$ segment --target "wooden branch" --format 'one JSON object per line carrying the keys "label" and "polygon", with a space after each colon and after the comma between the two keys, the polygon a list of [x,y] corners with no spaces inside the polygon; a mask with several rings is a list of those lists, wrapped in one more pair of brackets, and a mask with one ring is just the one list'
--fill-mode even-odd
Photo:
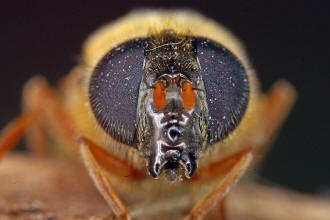
{"label": "wooden branch", "polygon": [[241,184],[229,195],[227,202],[227,213],[229,219],[264,220],[326,220],[330,219],[330,201],[326,201],[316,197],[309,196],[278,188],[272,188],[260,185],[247,185]]}
{"label": "wooden branch", "polygon": [[[107,205],[97,191],[89,177],[84,167],[71,161],[66,161],[55,159],[23,155],[7,155],[0,164],[0,198],[5,198],[0,200],[0,219],[91,219],[115,219]],[[304,195],[281,189],[257,185],[240,184],[230,193],[226,203],[226,214],[228,220],[234,219],[263,220],[276,220],[274,219],[289,220],[322,220],[330,219],[330,201],[323,200],[315,197]],[[164,219],[168,219],[162,215]]]}

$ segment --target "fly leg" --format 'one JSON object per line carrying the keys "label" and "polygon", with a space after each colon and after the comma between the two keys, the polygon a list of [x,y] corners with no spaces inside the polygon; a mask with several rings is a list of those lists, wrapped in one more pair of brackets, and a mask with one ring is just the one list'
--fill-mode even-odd
{"label": "fly leg", "polygon": [[256,131],[257,138],[255,138],[255,142],[250,144],[255,147],[256,157],[254,163],[257,163],[267,151],[275,135],[289,113],[292,107],[296,100],[296,92],[293,86],[288,82],[284,80],[280,80],[275,83],[268,92],[262,99],[262,118],[260,126],[258,131]]}
{"label": "fly leg", "polygon": [[253,157],[252,151],[246,151],[239,159],[226,175],[219,181],[207,196],[194,206],[190,213],[182,220],[194,220],[201,219],[214,207],[223,199],[230,190],[230,189],[239,179],[244,173],[247,168]]}
{"label": "fly leg", "polygon": [[21,137],[25,131],[31,124],[31,123],[35,121],[37,117],[37,111],[29,111],[31,112],[26,112],[21,115],[9,123],[1,130],[0,137],[0,159],[2,158],[4,154],[17,144]]}
{"label": "fly leg", "polygon": [[27,141],[27,147],[36,154],[41,155],[45,155],[52,151],[49,147],[51,137],[59,137],[54,139],[62,140],[58,147],[60,152],[68,153],[77,152],[76,141],[78,134],[70,118],[66,113],[62,102],[58,94],[49,85],[45,78],[38,76],[28,81],[23,90],[23,111],[30,111],[34,109],[39,109],[40,114],[36,123],[32,124],[27,131],[28,133],[26,141]]}
{"label": "fly leg", "polygon": [[[250,149],[245,149],[220,161],[217,161],[208,165],[208,166],[200,168],[190,180],[193,184],[197,184],[214,180],[224,175],[236,165],[243,155],[252,150]],[[217,216],[219,220],[223,220],[225,219],[226,211],[225,207],[226,203],[226,198],[224,198],[219,201],[218,207]]]}
{"label": "fly leg", "polygon": [[40,133],[40,120],[44,119],[47,123],[46,126],[55,128],[60,133],[74,146],[75,143],[74,138],[75,134],[68,117],[63,111],[59,99],[47,83],[45,79],[41,77],[33,77],[26,85],[23,94],[23,101],[24,109],[22,114],[7,124],[2,130],[0,134],[0,158],[8,151],[15,146],[25,132],[30,128],[37,128],[39,132],[34,132],[32,133],[38,136],[37,141],[32,143],[31,146],[35,144],[39,146],[34,148],[31,150],[39,154],[44,154],[46,145],[40,146],[41,143],[45,144],[42,136]]}
{"label": "fly leg", "polygon": [[93,157],[101,167],[110,172],[118,176],[125,177],[125,179],[129,179],[133,181],[138,180],[145,177],[145,172],[134,167],[128,163],[127,162],[127,161],[117,157],[109,152],[108,152],[101,147],[97,145],[87,138],[83,137],[79,138],[78,143],[79,147],[84,146],[88,146],[90,152]]}
{"label": "fly leg", "polygon": [[97,188],[110,207],[119,219],[124,220],[129,220],[131,219],[125,206],[118,196],[104,172],[99,166],[92,152],[92,148],[95,148],[94,144],[85,138],[81,138],[79,141],[80,150],[85,164],[89,172],[89,174],[93,180]]}

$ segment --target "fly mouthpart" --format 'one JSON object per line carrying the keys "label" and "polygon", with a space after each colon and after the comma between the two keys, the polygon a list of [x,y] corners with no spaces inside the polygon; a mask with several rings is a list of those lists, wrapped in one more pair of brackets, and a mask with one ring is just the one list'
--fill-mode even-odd
{"label": "fly mouthpart", "polygon": [[180,162],[181,164],[185,169],[185,175],[187,178],[191,178],[195,171],[197,166],[196,165],[196,160],[194,156],[190,153],[184,153],[186,154],[182,154]]}
{"label": "fly mouthpart", "polygon": [[164,168],[166,178],[171,182],[177,180],[179,175],[179,170],[181,166],[185,174],[186,178],[190,178],[194,173],[196,169],[196,165],[195,158],[191,153],[184,151],[181,147],[173,146],[174,147],[168,146],[164,146],[163,151],[160,155],[155,156],[154,162],[149,163],[149,172],[154,178],[158,178]]}

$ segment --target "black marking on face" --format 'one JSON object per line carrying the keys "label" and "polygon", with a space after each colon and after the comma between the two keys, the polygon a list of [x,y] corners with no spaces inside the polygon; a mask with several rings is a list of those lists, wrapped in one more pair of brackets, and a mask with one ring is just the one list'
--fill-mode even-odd
{"label": "black marking on face", "polygon": [[105,55],[97,65],[92,74],[90,82],[89,93],[90,103],[94,114],[99,123],[106,132],[119,141],[128,145],[133,146],[135,141],[136,123],[136,111],[138,103],[139,89],[143,73],[145,55],[144,57],[145,49],[146,39],[136,39],[134,40],[128,41],[114,48]]}
{"label": "black marking on face", "polygon": [[[140,100],[138,110],[138,115],[144,116],[139,118],[138,129],[140,135],[137,136],[138,140],[138,148],[145,156],[148,160],[148,169],[150,174],[156,178],[163,172],[169,181],[175,181],[183,172],[188,179],[193,175],[196,167],[196,155],[200,155],[202,150],[206,145],[206,129],[201,127],[199,118],[193,113],[196,112],[200,115],[204,115],[206,108],[204,89],[199,70],[194,48],[191,37],[177,34],[172,31],[165,31],[157,35],[150,37],[146,51],[146,60],[144,74],[141,82],[140,93]],[[153,100],[157,98],[148,88],[153,88],[153,85],[160,82],[164,84],[165,100],[164,105],[154,105]],[[193,94],[196,99],[193,104],[185,108],[183,96],[183,86],[185,82],[198,90],[192,90]]]}

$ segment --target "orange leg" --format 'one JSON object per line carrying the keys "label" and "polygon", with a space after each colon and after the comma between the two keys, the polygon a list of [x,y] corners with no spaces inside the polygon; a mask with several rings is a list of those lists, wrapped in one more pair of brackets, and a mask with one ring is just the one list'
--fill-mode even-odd
{"label": "orange leg", "polygon": [[102,170],[99,166],[93,155],[92,149],[96,147],[92,145],[90,141],[85,138],[81,138],[79,142],[81,153],[83,157],[84,162],[89,172],[89,174],[92,178],[97,188],[108,204],[114,212],[119,219],[124,220],[129,220],[131,219],[129,215],[125,206],[116,193],[108,179]]}
{"label": "orange leg", "polygon": [[[62,111],[60,102],[45,80],[41,77],[34,77],[29,81],[25,87],[23,95],[23,99],[24,107],[25,111],[20,116],[9,123],[2,131],[0,135],[0,158],[7,151],[14,147],[15,145],[22,136],[27,129],[34,125],[37,125],[38,120],[42,118],[47,118],[49,124],[58,128],[66,128],[64,129],[56,129],[74,144],[75,143],[73,139],[74,135],[73,129],[69,125],[69,121],[67,116]],[[41,147],[37,147],[40,151],[44,151]],[[46,148],[43,145],[42,148]]]}
{"label": "orange leg", "polygon": [[271,133],[282,124],[284,119],[285,119],[296,100],[296,92],[292,85],[288,81],[280,80],[275,83],[269,91],[264,102],[263,120],[266,131]]}
{"label": "orange leg", "polygon": [[66,143],[70,146],[75,146],[78,135],[77,131],[74,128],[68,115],[63,110],[61,101],[57,95],[44,78],[37,76],[28,81],[24,88],[23,95],[23,110],[27,110],[39,108],[42,115],[38,118],[42,120],[32,126],[32,134],[33,136],[31,142],[32,150],[36,149],[38,151],[35,153],[42,153],[44,146],[40,146],[36,147],[35,145],[41,144],[43,145],[48,142],[40,141],[42,134],[40,131],[42,123],[44,128],[53,130],[57,133],[61,135],[61,138],[64,138]]}
{"label": "orange leg", "polygon": [[256,132],[259,137],[257,143],[253,143],[253,146],[256,146],[256,152],[264,153],[266,152],[259,152],[268,150],[266,147],[271,143],[274,136],[284,121],[296,100],[296,92],[293,86],[287,81],[282,80],[275,83],[264,98],[263,102],[262,123],[259,131]]}
{"label": "orange leg", "polygon": [[31,124],[36,119],[37,115],[37,111],[26,112],[17,118],[12,121],[4,127],[0,134],[0,158],[16,144],[19,140],[23,134],[24,132]]}
{"label": "orange leg", "polygon": [[219,213],[218,220],[225,220],[226,209],[225,205],[226,207],[226,198],[224,198],[224,199],[220,201],[218,207]]}
{"label": "orange leg", "polygon": [[109,171],[113,174],[127,178],[129,178],[132,180],[136,180],[145,177],[145,173],[135,168],[126,162],[126,161],[119,158],[109,153],[99,146],[98,146],[90,140],[86,138],[83,137],[78,140],[81,146],[81,142],[82,143],[88,147],[93,156],[100,165],[104,168]]}
{"label": "orange leg", "polygon": [[231,187],[235,184],[242,175],[248,166],[251,161],[253,157],[252,152],[248,151],[243,154],[238,161],[228,173],[222,178],[205,198],[193,207],[192,211],[182,220],[194,220],[201,219],[220,201],[224,198],[229,191]]}
{"label": "orange leg", "polygon": [[[193,183],[201,183],[211,181],[229,172],[239,161],[246,153],[251,152],[252,149],[246,149],[228,157],[220,161],[218,161],[214,163],[212,163],[206,167],[200,168],[190,180]],[[219,200],[218,209],[218,213],[217,218],[220,220],[225,220],[226,212],[225,207],[226,199],[223,195],[223,198]],[[226,186],[231,188],[231,185]],[[216,200],[215,203],[217,202]]]}
{"label": "orange leg", "polygon": [[242,156],[243,155],[252,150],[250,149],[245,149],[220,161],[215,162],[208,165],[207,167],[199,168],[189,181],[196,183],[206,182],[214,180],[216,178],[225,174],[239,161]]}

